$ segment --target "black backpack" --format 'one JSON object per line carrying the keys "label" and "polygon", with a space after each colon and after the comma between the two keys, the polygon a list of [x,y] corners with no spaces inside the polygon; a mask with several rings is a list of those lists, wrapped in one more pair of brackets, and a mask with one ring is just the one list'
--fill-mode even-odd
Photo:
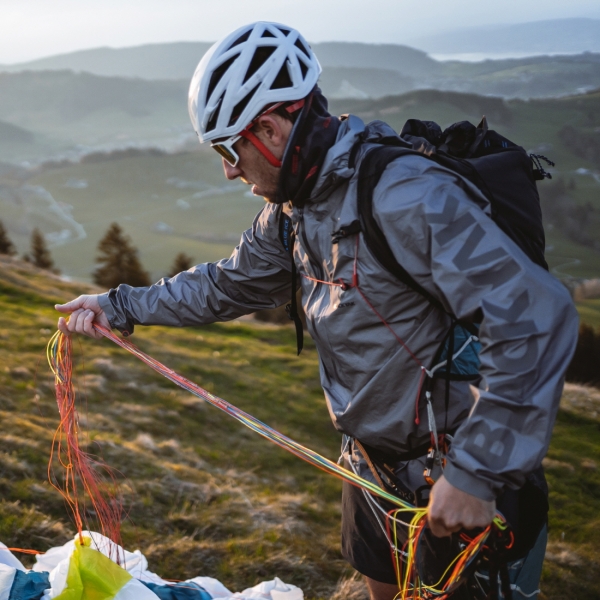
{"label": "black backpack", "polygon": [[521,147],[488,128],[484,117],[477,127],[466,121],[455,123],[443,132],[437,123],[412,119],[406,122],[399,136],[384,138],[381,144],[368,151],[361,163],[358,176],[358,203],[359,223],[351,224],[334,235],[334,243],[348,230],[362,230],[368,248],[383,266],[408,286],[440,308],[440,302],[420,286],[396,260],[373,215],[373,192],[388,164],[393,160],[409,154],[419,154],[459,174],[476,186],[490,202],[493,220],[521,249],[533,262],[548,270],[544,256],[545,240],[539,196],[535,182],[552,176],[542,168],[540,160],[555,165],[544,156],[530,155]]}

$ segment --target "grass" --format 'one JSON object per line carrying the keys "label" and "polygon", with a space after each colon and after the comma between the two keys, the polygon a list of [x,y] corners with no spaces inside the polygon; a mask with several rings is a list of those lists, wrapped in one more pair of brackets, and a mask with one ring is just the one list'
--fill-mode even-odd
{"label": "grass", "polygon": [[[167,577],[181,579],[201,574],[217,577],[232,589],[241,589],[277,575],[304,588],[308,598],[328,598],[347,569],[338,551],[339,484],[251,433],[225,415],[180,391],[108,342],[100,343],[83,340],[77,344],[79,390],[83,427],[93,450],[126,476],[126,501],[129,518],[122,531],[126,547],[143,549],[153,569]],[[0,325],[2,369],[0,373],[0,418],[3,424],[0,443],[0,539],[12,546],[44,549],[65,542],[75,533],[61,497],[46,483],[46,464],[57,416],[52,383],[44,358],[44,349],[56,319],[51,304],[81,291],[57,279],[44,277],[27,265],[5,261],[0,276]],[[300,359],[295,357],[292,329],[234,323],[193,330],[139,329],[135,340],[143,349],[190,378],[328,456],[337,457],[340,440],[329,421],[317,377],[317,355],[310,343]]]}
{"label": "grass", "polygon": [[[92,450],[123,474],[128,518],[123,528],[125,546],[145,552],[152,570],[168,578],[182,579],[201,574],[216,577],[231,589],[239,590],[276,575],[303,588],[306,598],[364,598],[364,589],[342,560],[339,549],[340,484],[250,432],[225,415],[175,387],[111,343],[81,339],[76,342],[78,392],[82,429]],[[52,380],[45,363],[45,345],[55,326],[54,302],[72,297],[85,290],[11,259],[0,259],[0,420],[0,540],[10,546],[43,549],[66,542],[75,532],[61,497],[46,483],[46,464],[57,419]],[[138,328],[134,341],[152,356],[285,433],[331,458],[338,456],[340,439],[330,423],[318,379],[318,363],[315,348],[309,341],[301,357],[295,357],[293,328],[237,322],[190,329]],[[600,598],[600,392],[580,386],[567,385],[546,464],[551,493],[550,542],[542,586],[547,598]]]}
{"label": "grass", "polygon": [[588,300],[582,301],[577,304],[577,308],[580,316],[580,321],[589,325],[596,329],[600,329],[600,299],[592,299]]}
{"label": "grass", "polygon": [[[79,279],[89,279],[94,266],[97,243],[113,221],[118,221],[139,249],[143,265],[151,266],[152,276],[156,280],[166,274],[177,252],[185,252],[199,262],[212,261],[228,256],[239,240],[241,233],[251,226],[254,217],[265,203],[261,198],[243,196],[248,188],[241,183],[231,184],[223,176],[219,158],[212,150],[166,156],[145,156],[71,166],[47,171],[32,179],[30,184],[46,189],[60,205],[67,208],[72,216],[85,229],[85,237],[76,240],[77,232],[72,228],[74,242],[53,247],[52,254],[64,273]],[[13,221],[23,217],[25,212],[33,212],[42,230],[56,231],[68,227],[45,198],[30,194],[20,207],[13,207]],[[27,235],[14,235],[15,244],[24,252],[29,242]],[[88,186],[84,188],[69,187],[73,181],[83,181]]]}

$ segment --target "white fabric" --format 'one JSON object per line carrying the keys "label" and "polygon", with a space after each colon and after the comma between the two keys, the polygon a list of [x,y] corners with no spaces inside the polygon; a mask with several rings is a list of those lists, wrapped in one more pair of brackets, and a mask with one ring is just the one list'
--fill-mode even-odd
{"label": "white fabric", "polygon": [[[148,565],[146,557],[138,550],[130,553],[99,533],[84,531],[83,536],[92,538],[92,548],[100,552],[113,560],[118,556],[123,567],[134,577],[124,585],[115,597],[115,600],[158,600],[158,596],[141,582],[149,582],[161,585],[170,585],[167,581],[147,569]],[[304,596],[301,589],[293,585],[285,583],[278,578],[258,584],[239,593],[233,593],[215,578],[198,576],[187,581],[203,587],[215,600],[303,600]],[[67,543],[62,546],[49,549],[44,555],[38,555],[33,570],[39,572],[49,572],[50,589],[46,590],[40,600],[52,600],[65,590],[71,556],[75,548],[75,541],[80,536],[75,536],[74,540]],[[26,570],[20,562],[0,543],[0,557],[4,554],[4,563],[0,560],[0,600],[8,600],[16,570]],[[5,563],[10,561],[14,562],[14,567]]]}
{"label": "white fabric", "polygon": [[159,597],[142,583],[135,579],[131,579],[123,586],[115,596],[113,600],[159,600]]}
{"label": "white fabric", "polygon": [[4,564],[21,571],[26,571],[25,567],[22,564],[7,548],[7,546],[0,542],[0,564]]}
{"label": "white fabric", "polygon": [[[131,553],[104,536],[95,532],[84,531],[83,536],[92,538],[92,547],[116,562],[117,556],[119,564],[136,579],[145,582],[150,582],[159,585],[168,585],[168,582],[148,570],[147,558],[138,550]],[[70,557],[75,547],[75,541],[79,538],[77,534],[73,540],[60,547],[51,548],[45,555],[38,555],[33,570],[52,572],[60,562]]]}
{"label": "white fabric", "polygon": [[290,584],[286,584],[277,577],[273,580],[263,582],[251,588],[246,589],[240,593],[236,593],[222,598],[214,598],[214,600],[303,600],[304,596],[301,589]]}
{"label": "white fabric", "polygon": [[17,569],[2,563],[0,563],[0,600],[8,600]]}
{"label": "white fabric", "polygon": [[187,580],[187,582],[196,584],[203,588],[214,598],[228,598],[233,596],[233,593],[226,588],[220,581],[211,577],[200,576]]}

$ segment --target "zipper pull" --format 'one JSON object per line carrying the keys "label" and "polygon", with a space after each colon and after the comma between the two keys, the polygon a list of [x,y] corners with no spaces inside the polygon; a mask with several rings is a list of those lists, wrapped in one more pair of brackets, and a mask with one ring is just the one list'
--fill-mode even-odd
{"label": "zipper pull", "polygon": [[360,220],[356,220],[348,225],[344,225],[338,230],[331,233],[332,239],[332,244],[337,244],[341,239],[357,234],[361,232]]}

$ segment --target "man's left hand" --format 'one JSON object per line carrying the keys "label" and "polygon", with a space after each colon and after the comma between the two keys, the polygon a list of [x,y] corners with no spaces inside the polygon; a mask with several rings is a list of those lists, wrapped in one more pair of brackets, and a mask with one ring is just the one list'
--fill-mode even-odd
{"label": "man's left hand", "polygon": [[462,529],[469,530],[480,527],[484,528],[490,524],[495,515],[496,508],[494,500],[490,501],[482,500],[453,486],[442,476],[435,484],[430,493],[428,523],[433,534],[438,537],[448,536]]}

